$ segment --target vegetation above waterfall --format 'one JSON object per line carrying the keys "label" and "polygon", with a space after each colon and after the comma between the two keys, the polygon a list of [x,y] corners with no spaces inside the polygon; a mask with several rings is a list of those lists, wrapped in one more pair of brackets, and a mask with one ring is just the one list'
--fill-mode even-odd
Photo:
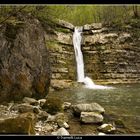
{"label": "vegetation above waterfall", "polygon": [[0,17],[0,21],[3,22],[7,17],[11,15],[16,14],[20,11],[32,14],[33,15],[41,20],[44,20],[48,22],[46,23],[53,23],[50,21],[54,21],[53,22],[57,19],[61,19],[69,22],[73,24],[74,25],[80,25],[89,24],[95,22],[100,22],[108,24],[114,23],[112,24],[122,24],[130,22],[137,22],[133,19],[138,19],[140,16],[140,6],[138,5],[123,5],[119,6],[113,5],[109,6],[105,5],[106,6],[100,5],[101,6],[95,5],[48,5],[46,6],[1,6],[0,8],[0,12],[1,16]]}

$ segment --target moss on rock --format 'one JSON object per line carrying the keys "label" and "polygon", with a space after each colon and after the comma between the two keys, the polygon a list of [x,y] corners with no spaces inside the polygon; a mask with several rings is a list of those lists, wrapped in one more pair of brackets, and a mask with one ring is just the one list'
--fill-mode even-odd
{"label": "moss on rock", "polygon": [[55,97],[56,98],[50,97],[47,98],[45,103],[42,107],[45,111],[53,115],[57,113],[57,112],[61,112],[62,110],[62,102],[59,98]]}

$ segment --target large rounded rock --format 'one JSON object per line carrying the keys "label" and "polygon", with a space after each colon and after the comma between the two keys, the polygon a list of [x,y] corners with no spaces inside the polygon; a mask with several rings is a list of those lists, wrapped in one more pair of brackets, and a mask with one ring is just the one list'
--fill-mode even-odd
{"label": "large rounded rock", "polygon": [[0,101],[19,100],[26,96],[39,98],[44,97],[48,93],[50,81],[50,77],[49,60],[48,53],[45,42],[45,33],[40,23],[37,19],[35,19],[30,16],[19,14],[15,19],[15,21],[7,21],[3,26],[0,33]]}
{"label": "large rounded rock", "polygon": [[54,97],[48,97],[47,96],[46,101],[42,107],[43,110],[51,114],[52,115],[54,115],[58,113],[56,112],[61,112],[63,110],[62,107],[62,102],[60,98]]}
{"label": "large rounded rock", "polygon": [[22,114],[17,117],[16,117],[0,120],[0,134],[20,134],[33,135],[35,134],[34,125],[35,127],[36,117],[33,113],[24,113]]}
{"label": "large rounded rock", "polygon": [[80,115],[81,112],[93,112],[104,113],[105,112],[104,108],[97,103],[93,103],[89,104],[85,103],[84,104],[80,104],[74,105],[72,107],[75,115]]}

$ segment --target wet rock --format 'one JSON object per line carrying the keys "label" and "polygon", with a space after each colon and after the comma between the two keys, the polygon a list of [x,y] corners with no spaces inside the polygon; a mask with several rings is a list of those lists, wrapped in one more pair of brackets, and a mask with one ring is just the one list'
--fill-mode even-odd
{"label": "wet rock", "polygon": [[103,122],[103,116],[101,114],[93,112],[81,112],[81,114],[80,118],[81,122],[86,123],[99,123]]}
{"label": "wet rock", "polygon": [[55,132],[50,133],[53,135],[70,135],[68,131],[64,128],[63,127],[59,129]]}
{"label": "wet rock", "polygon": [[[17,24],[7,23],[4,24],[2,29],[0,33],[0,45],[1,43],[0,50],[0,60],[1,64],[0,69],[0,88],[1,92],[0,93],[0,102],[7,101],[7,102],[13,100],[21,100],[25,97],[32,97],[41,98],[46,96],[48,92],[50,83],[50,78],[49,57],[48,52],[46,47],[46,43],[44,38],[45,34],[44,30],[42,27],[41,23],[36,19],[30,16],[22,14],[18,14],[17,17],[13,17],[18,21]],[[18,24],[18,22],[22,22],[22,24]]]}
{"label": "wet rock", "polygon": [[97,103],[92,103],[90,104],[80,104],[74,105],[72,106],[73,110],[76,115],[80,115],[81,112],[93,112],[104,113],[105,112],[104,108]]}
{"label": "wet rock", "polygon": [[112,124],[105,124],[101,125],[99,128],[98,126],[98,130],[104,133],[113,133],[117,130],[116,129]]}
{"label": "wet rock", "polygon": [[24,97],[23,100],[24,103],[27,103],[33,105],[38,105],[38,103],[36,99],[27,97]]}
{"label": "wet rock", "polygon": [[6,119],[2,120],[0,120],[0,133],[3,134],[19,134],[34,135],[35,133],[34,126],[35,122],[35,118],[34,114],[30,114],[26,113],[28,114],[21,114],[20,116],[13,118]]}

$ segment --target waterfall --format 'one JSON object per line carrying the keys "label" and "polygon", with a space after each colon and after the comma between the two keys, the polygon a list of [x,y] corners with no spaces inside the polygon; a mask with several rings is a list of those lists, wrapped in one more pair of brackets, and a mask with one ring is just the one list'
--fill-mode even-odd
{"label": "waterfall", "polygon": [[83,27],[75,27],[73,35],[73,42],[75,55],[76,59],[77,71],[77,81],[80,82],[84,83],[85,85],[85,87],[92,89],[104,89],[113,88],[111,87],[103,86],[94,84],[94,83],[91,78],[90,78],[86,76],[85,78],[84,70],[84,66],[83,55],[81,49],[82,36],[81,36],[83,29]]}
{"label": "waterfall", "polygon": [[81,50],[81,46],[82,36],[81,35],[83,27],[75,27],[75,31],[73,35],[73,41],[75,54],[77,67],[77,81],[79,82],[83,82],[84,80],[84,67],[83,56]]}

